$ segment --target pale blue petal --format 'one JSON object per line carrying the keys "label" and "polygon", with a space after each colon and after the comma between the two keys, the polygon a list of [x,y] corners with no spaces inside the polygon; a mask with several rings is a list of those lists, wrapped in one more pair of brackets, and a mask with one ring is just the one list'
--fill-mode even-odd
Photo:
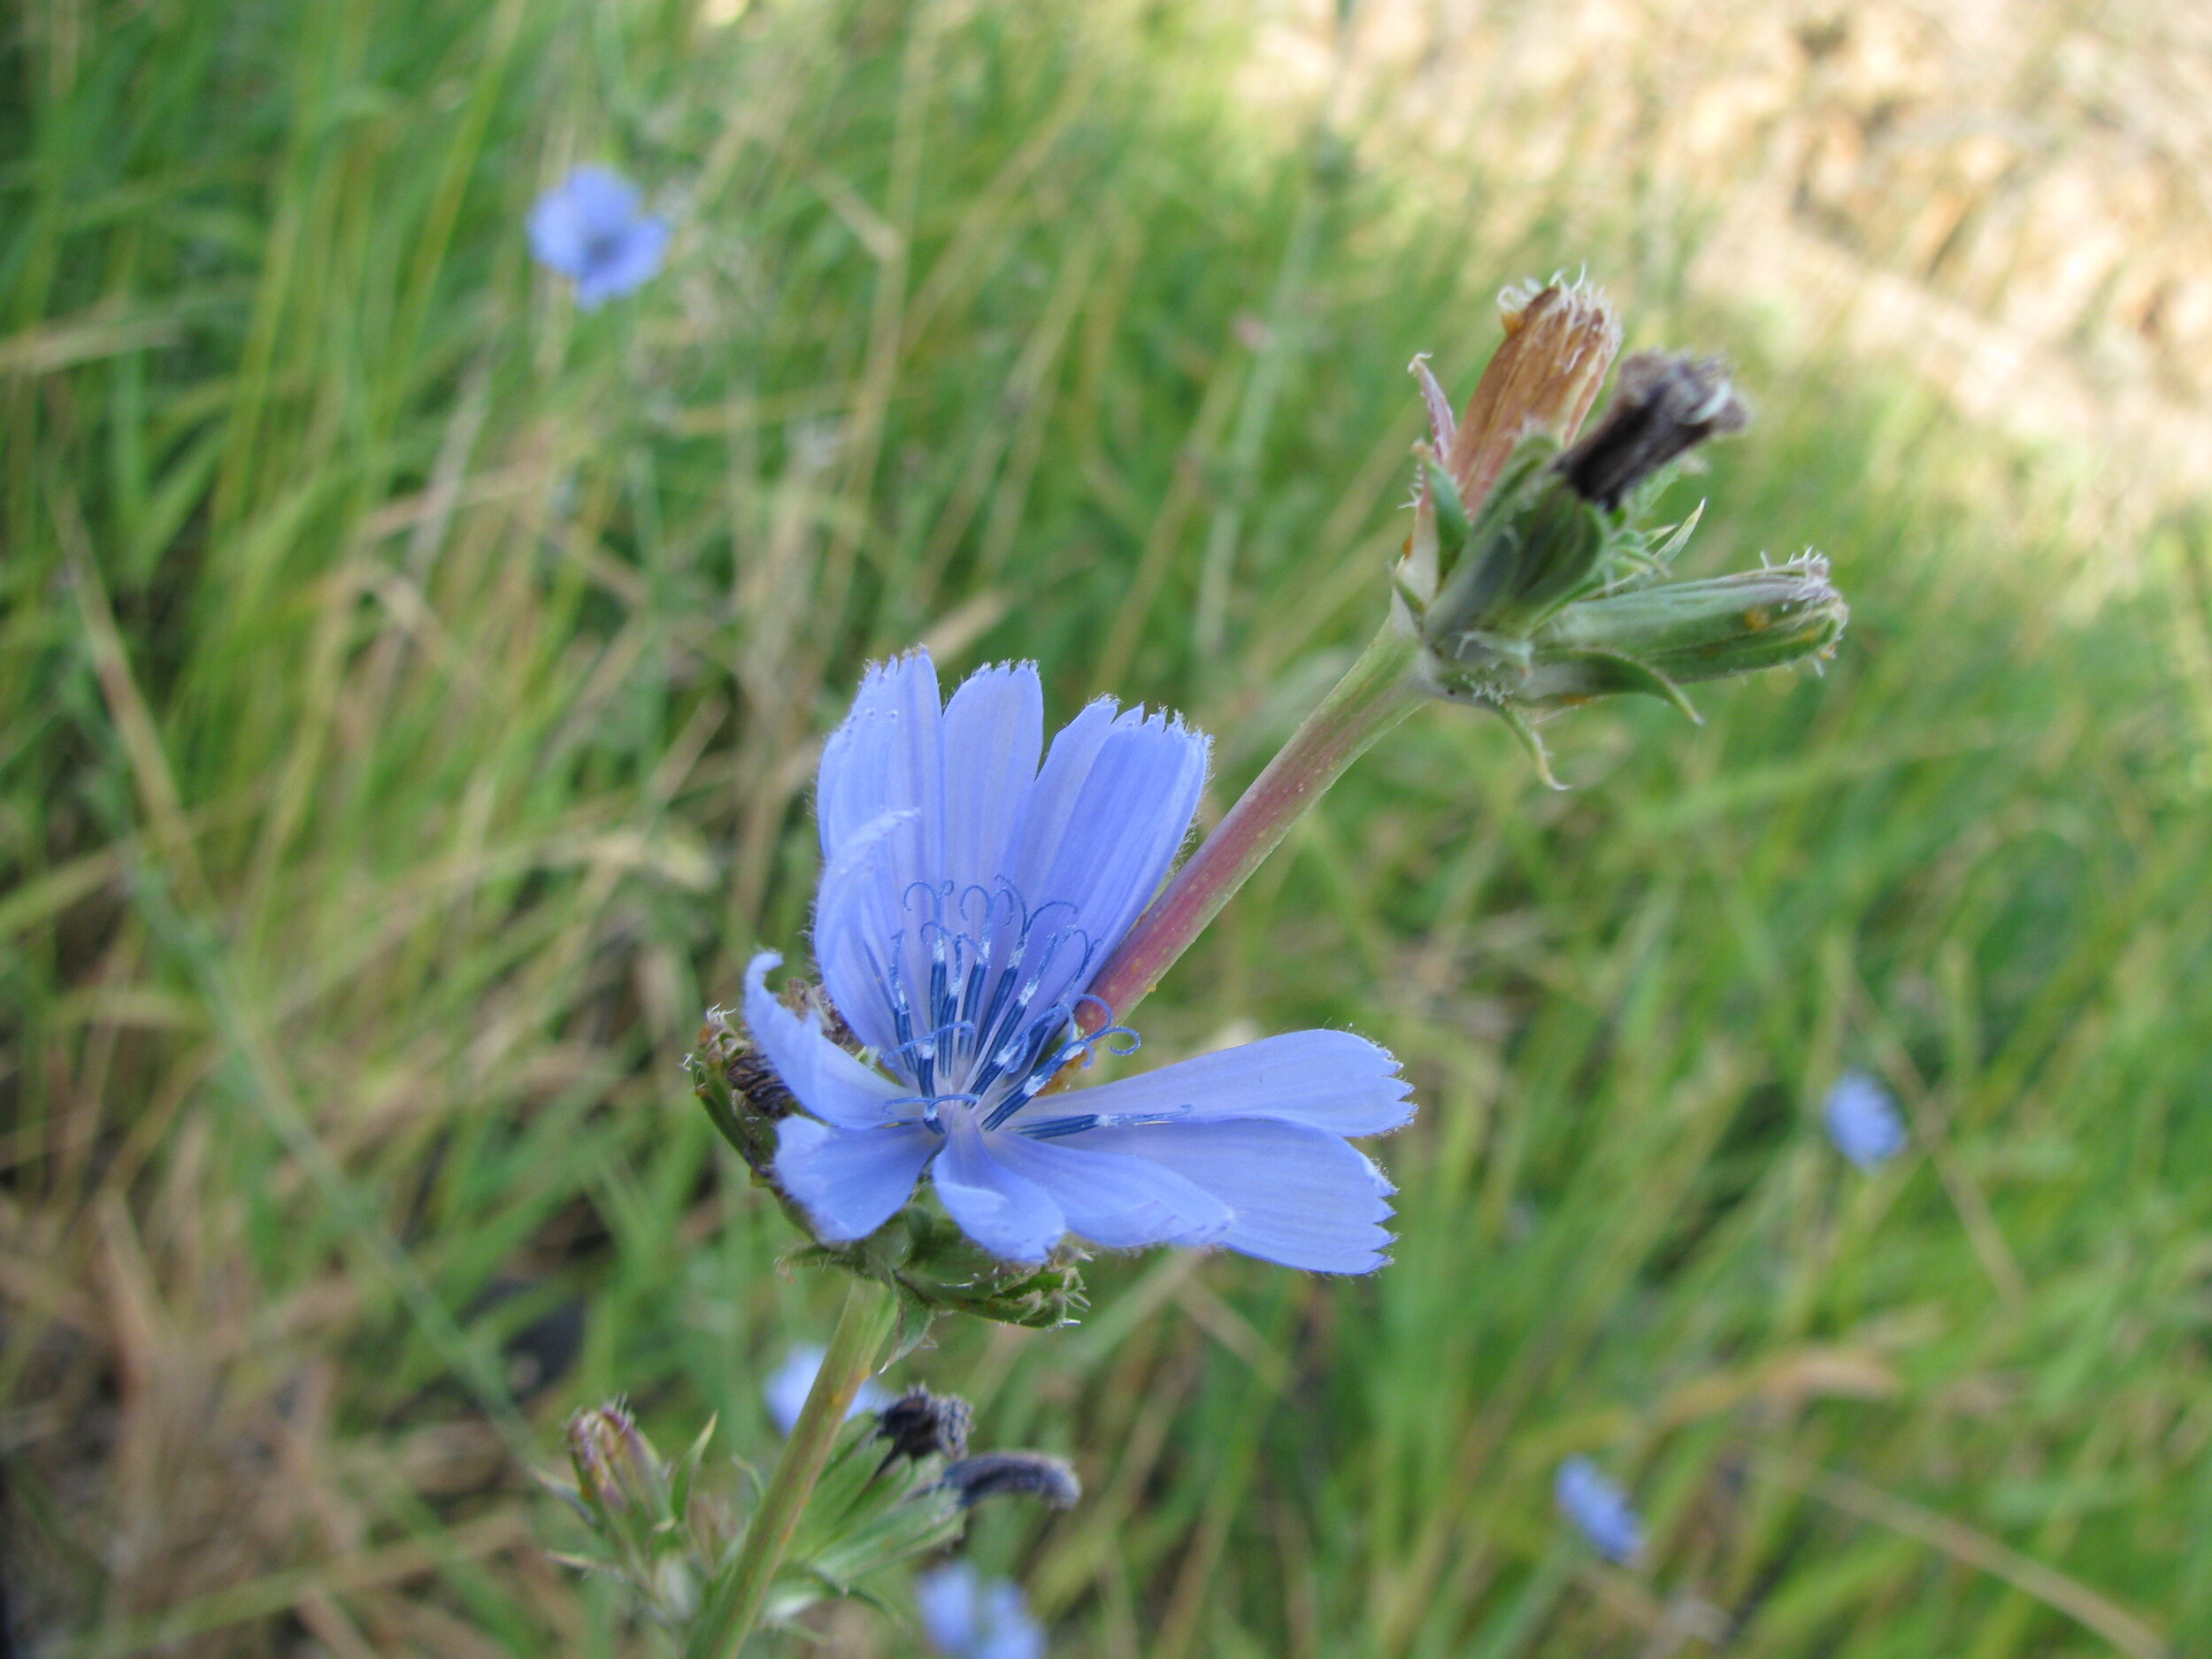
{"label": "pale blue petal", "polygon": [[990,1156],[1004,1167],[1043,1189],[1059,1208],[1070,1229],[1105,1248],[1133,1248],[1164,1243],[1202,1247],[1219,1241],[1234,1219],[1228,1206],[1165,1165],[1141,1158],[1093,1149],[1083,1144],[1044,1141],[1002,1131],[986,1136]]}
{"label": "pale blue petal", "polygon": [[1039,997],[1039,1006],[1079,992],[1159,887],[1187,830],[1204,784],[1209,740],[1166,716],[1131,710],[1118,715],[1103,702],[1091,704],[1056,738],[1026,804],[1010,874],[1026,903],[1054,930],[1074,927],[1092,947],[1087,964],[1063,951]]}
{"label": "pale blue petal", "polygon": [[1111,698],[1096,698],[1055,734],[1025,805],[1008,876],[1023,883],[1040,881],[1049,869],[1049,858],[1068,834],[1081,791],[1100,751],[1114,729],[1118,706]]}
{"label": "pale blue petal", "polygon": [[1880,1083],[1864,1071],[1851,1071],[1836,1081],[1824,1103],[1824,1115],[1832,1141],[1848,1160],[1863,1170],[1871,1170],[1904,1150],[1909,1138],[1893,1100]]}
{"label": "pale blue petal", "polygon": [[971,1114],[956,1110],[946,1115],[945,1150],[933,1170],[933,1180],[948,1213],[974,1241],[994,1256],[1016,1263],[1041,1263],[1066,1231],[1065,1217],[1050,1194],[992,1157]]}
{"label": "pale blue petal", "polygon": [[786,1087],[808,1111],[826,1121],[853,1130],[881,1125],[892,1114],[889,1104],[907,1091],[830,1041],[823,1030],[818,1012],[803,1021],[766,989],[765,973],[782,961],[778,953],[764,951],[750,960],[745,976],[745,1018],[749,1033]]}
{"label": "pale blue petal", "polygon": [[606,299],[634,290],[657,273],[665,254],[672,229],[666,220],[650,216],[637,219],[597,248],[577,280],[577,299],[581,309],[594,310]]}
{"label": "pale blue petal", "polygon": [[918,1576],[913,1585],[918,1609],[926,1639],[941,1653],[962,1659],[971,1655],[979,1639],[981,1609],[979,1580],[974,1568],[964,1560]]}
{"label": "pale blue petal", "polygon": [[1365,1273],[1382,1265],[1391,1237],[1382,1224],[1389,1217],[1391,1186],[1373,1164],[1338,1135],[1300,1124],[1248,1119],[1095,1129],[1068,1138],[1066,1146],[1130,1154],[1161,1164],[1231,1206],[1235,1218],[1219,1241],[1229,1248],[1286,1266],[1334,1273]]}
{"label": "pale blue petal", "polygon": [[864,1238],[887,1221],[906,1202],[925,1164],[942,1143],[938,1136],[921,1127],[843,1131],[795,1115],[780,1121],[774,1169],[779,1183],[803,1208],[823,1240],[842,1242]]}
{"label": "pale blue petal", "polygon": [[894,883],[885,875],[884,862],[901,856],[890,840],[915,814],[911,810],[887,812],[845,838],[822,873],[818,885],[813,931],[816,961],[833,1004],[864,1045],[883,1054],[902,1041],[882,974],[893,956],[891,939],[908,920],[898,905]]}
{"label": "pale blue petal", "polygon": [[989,893],[1008,870],[1010,847],[1037,773],[1042,744],[1043,692],[1034,664],[1023,663],[989,667],[973,672],[954,693],[943,714],[946,875],[958,895],[978,887]]}
{"label": "pale blue petal", "polygon": [[[763,1386],[764,1401],[772,1420],[780,1432],[788,1436],[802,1412],[826,1354],[820,1346],[804,1345],[794,1348]],[[879,1412],[891,1401],[888,1393],[872,1379],[864,1380],[845,1416],[847,1420],[866,1412]]]}
{"label": "pale blue petal", "polygon": [[1640,1551],[1642,1542],[1642,1526],[1625,1490],[1604,1476],[1589,1458],[1578,1455],[1565,1459],[1555,1472],[1555,1494],[1558,1505],[1600,1554],[1617,1563],[1627,1563]]}
{"label": "pale blue petal", "polygon": [[1030,1614],[1019,1587],[1004,1579],[984,1585],[970,1563],[961,1561],[917,1576],[915,1595],[924,1632],[933,1648],[950,1659],[1044,1659],[1045,1631]]}
{"label": "pale blue petal", "polygon": [[826,741],[818,770],[816,806],[824,861],[834,860],[844,842],[887,813],[919,805],[910,788],[899,792],[914,776],[915,765],[897,758],[895,750],[935,751],[941,723],[939,690],[933,665],[926,652],[918,651],[869,667],[850,710]]}
{"label": "pale blue petal", "polygon": [[580,278],[588,268],[595,242],[619,234],[636,217],[640,196],[636,187],[605,168],[586,165],[574,168],[560,182],[540,196],[527,219],[526,229],[534,256],[550,268],[572,278]]}
{"label": "pale blue petal", "polygon": [[826,1356],[826,1350],[817,1345],[794,1348],[763,1386],[764,1402],[778,1432],[787,1436],[799,1417]]}
{"label": "pale blue petal", "polygon": [[973,1659],[1042,1659],[1046,1650],[1044,1628],[1031,1616],[1020,1589],[1010,1582],[1001,1581],[990,1586],[985,1596],[984,1622],[987,1632],[973,1651]]}
{"label": "pale blue petal", "polygon": [[1251,1118],[1300,1123],[1344,1137],[1383,1133],[1402,1126],[1414,1114],[1408,1084],[1389,1051],[1347,1032],[1311,1030],[1271,1037],[1078,1091],[1034,1101],[1012,1120],[1015,1125],[1083,1112],[1133,1118],[1174,1111],[1187,1124]]}
{"label": "pale blue petal", "polygon": [[818,902],[816,954],[832,1001],[869,1046],[888,1050],[900,1041],[870,1010],[886,995],[879,979],[896,967],[910,1004],[919,1004],[927,984],[932,923],[941,915],[948,885],[942,713],[934,667],[925,652],[914,652],[870,670],[852,711],[826,744],[818,783],[818,810],[826,859],[841,881],[834,893],[826,879]]}

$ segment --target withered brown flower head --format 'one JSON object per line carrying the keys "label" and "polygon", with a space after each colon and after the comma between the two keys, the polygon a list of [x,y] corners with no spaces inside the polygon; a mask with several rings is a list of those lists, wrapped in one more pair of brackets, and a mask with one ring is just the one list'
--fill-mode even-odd
{"label": "withered brown flower head", "polygon": [[1547,285],[1517,284],[1501,294],[1499,303],[1505,337],[1488,364],[1454,431],[1439,434],[1442,458],[1469,512],[1477,512],[1518,441],[1531,430],[1548,430],[1563,443],[1572,442],[1587,415],[1622,345],[1619,319],[1602,294],[1584,281],[1564,286],[1555,280]]}

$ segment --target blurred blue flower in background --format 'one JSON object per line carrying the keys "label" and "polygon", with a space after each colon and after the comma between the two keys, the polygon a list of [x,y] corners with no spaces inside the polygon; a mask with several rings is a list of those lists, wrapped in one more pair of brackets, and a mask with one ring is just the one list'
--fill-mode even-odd
{"label": "blurred blue flower in background", "polygon": [[527,232],[534,255],[543,265],[574,280],[579,306],[588,311],[649,280],[661,267],[672,228],[664,219],[641,212],[639,189],[610,170],[585,165],[575,168],[557,185],[540,197],[528,217]]}
{"label": "blurred blue flower in background", "polygon": [[1006,1580],[981,1583],[974,1569],[964,1561],[918,1577],[914,1589],[924,1631],[933,1647],[953,1659],[1041,1659],[1046,1650],[1044,1629],[1030,1615],[1019,1587]]}
{"label": "blurred blue flower in background", "polygon": [[[825,1358],[826,1350],[814,1345],[795,1348],[764,1386],[764,1397],[770,1417],[780,1432],[788,1435],[799,1417]],[[848,1419],[864,1411],[880,1411],[889,1402],[889,1394],[871,1379],[863,1383],[846,1415]]]}
{"label": "blurred blue flower in background", "polygon": [[774,1173],[826,1241],[865,1238],[901,1209],[926,1165],[944,1208],[971,1239],[1002,1260],[1039,1263],[1069,1231],[1108,1248],[1217,1244],[1292,1267],[1356,1274],[1381,1265],[1392,1187],[1348,1138],[1397,1129],[1414,1110],[1393,1056],[1356,1035],[1323,1029],[1280,1035],[1069,1094],[1038,1098],[1055,1077],[1110,1038],[1136,1046],[1125,1027],[1079,1035],[1076,1024],[1092,976],[1159,888],[1194,814],[1207,769],[1209,740],[1169,716],[1094,700],[1043,750],[1041,682],[1033,664],[979,670],[943,704],[931,658],[918,651],[872,669],[820,762],[817,804],[824,862],[815,912],[814,949],[829,1000],[877,1064],[871,1065],[830,1040],[818,1010],[803,1020],[765,987],[775,953],[757,956],[747,971],[745,1018],[764,1057],[808,1114],[781,1120]]}
{"label": "blurred blue flower in background", "polygon": [[1831,1140],[1843,1156],[1862,1170],[1871,1170],[1904,1149],[1909,1137],[1893,1100],[1881,1084],[1868,1073],[1856,1071],[1846,1073],[1832,1088],[1824,1105],[1824,1118]]}
{"label": "blurred blue flower in background", "polygon": [[1558,1468],[1555,1482],[1555,1496],[1558,1505],[1599,1553],[1617,1563],[1629,1562],[1642,1546],[1642,1525],[1624,1490],[1606,1478],[1589,1458],[1578,1455],[1567,1458]]}

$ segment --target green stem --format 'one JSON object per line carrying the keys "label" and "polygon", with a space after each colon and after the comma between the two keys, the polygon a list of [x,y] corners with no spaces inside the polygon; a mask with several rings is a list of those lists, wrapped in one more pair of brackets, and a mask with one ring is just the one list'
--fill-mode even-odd
{"label": "green stem", "polygon": [[1360,657],[1293,735],[1128,933],[1090,985],[1082,1028],[1094,1031],[1109,1018],[1124,1020],[1281,841],[1298,818],[1360,755],[1424,699],[1409,677],[1417,644],[1387,621]]}
{"label": "green stem", "polygon": [[735,1659],[761,1613],[766,1596],[849,1411],[893,1326],[896,1303],[890,1289],[876,1280],[855,1277],[812,1388],[748,1527],[737,1557],[714,1586],[686,1645],[686,1659]]}

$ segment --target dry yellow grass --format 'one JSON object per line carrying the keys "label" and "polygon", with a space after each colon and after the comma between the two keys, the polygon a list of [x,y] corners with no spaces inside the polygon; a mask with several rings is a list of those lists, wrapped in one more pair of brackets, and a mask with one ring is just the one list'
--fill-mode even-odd
{"label": "dry yellow grass", "polygon": [[1463,205],[1473,239],[1488,242],[1543,219],[1647,227],[1656,279],[1767,317],[1766,344],[1786,359],[1841,349],[1921,374],[1972,418],[2046,450],[2072,452],[2093,511],[2125,534],[2204,489],[2201,457],[2212,451],[2212,7],[2140,0],[1563,0],[1536,4],[1457,0],[1365,0],[1342,35],[1325,1],[1272,7],[1242,81],[1251,97],[1297,111],[1325,104],[1381,162],[1426,175],[1438,206]]}

